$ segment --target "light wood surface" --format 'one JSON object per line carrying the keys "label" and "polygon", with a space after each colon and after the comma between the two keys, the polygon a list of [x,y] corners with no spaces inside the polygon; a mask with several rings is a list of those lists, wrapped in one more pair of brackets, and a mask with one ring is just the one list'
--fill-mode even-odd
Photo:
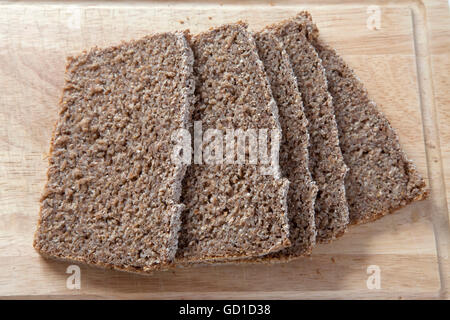
{"label": "light wood surface", "polygon": [[[206,2],[191,3],[138,3],[134,4],[71,2],[67,5],[29,2],[0,4],[0,297],[49,298],[303,298],[446,298],[450,272],[448,260],[449,247],[448,204],[450,197],[450,167],[449,36],[448,4],[444,1],[419,2],[405,0],[394,5],[384,1],[373,2],[381,10],[379,30],[370,30],[367,26],[369,4],[348,1],[343,4],[331,1],[323,5],[287,2],[263,4],[243,1],[218,4]],[[65,57],[96,45],[105,46],[140,37],[152,32],[186,29],[196,32],[241,19],[248,21],[251,29],[260,29],[265,25],[293,15],[303,9],[308,9],[317,23],[323,36],[338,50],[355,70],[399,134],[401,142],[408,155],[414,160],[432,190],[431,199],[414,204],[376,222],[351,228],[345,236],[330,244],[317,246],[312,256],[284,264],[199,266],[155,273],[147,277],[81,266],[81,290],[69,290],[66,286],[68,263],[45,260],[33,250],[32,240],[37,221],[40,195],[45,181],[50,135],[57,116],[58,102],[64,77]],[[381,289],[367,289],[367,268],[371,265],[379,266],[381,273]]]}

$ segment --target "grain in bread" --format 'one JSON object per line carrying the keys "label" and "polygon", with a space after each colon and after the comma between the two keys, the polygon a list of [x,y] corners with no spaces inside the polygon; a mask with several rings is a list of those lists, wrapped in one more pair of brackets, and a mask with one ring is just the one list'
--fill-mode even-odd
{"label": "grain in bread", "polygon": [[347,171],[339,145],[338,132],[331,98],[327,90],[327,82],[324,70],[320,60],[312,45],[308,42],[301,23],[295,19],[289,19],[268,27],[282,42],[284,48],[289,56],[292,68],[297,79],[298,88],[302,95],[304,109],[308,122],[308,131],[310,136],[309,157],[309,168],[318,187],[318,191],[315,203],[315,220],[318,242],[327,242],[341,235],[345,232],[349,219],[348,208],[345,195],[344,179]]}
{"label": "grain in bread", "polygon": [[349,170],[345,183],[351,223],[356,224],[374,220],[404,206],[413,201],[424,199],[427,195],[425,183],[414,164],[407,157],[400,145],[398,136],[386,118],[370,98],[366,89],[363,84],[336,51],[319,38],[319,32],[308,13],[303,12],[297,16],[297,20],[303,24],[309,40],[314,46],[322,61],[328,81],[328,89],[333,98],[333,102],[339,131],[340,143],[344,158]]}
{"label": "grain in bread", "polygon": [[[182,200],[186,207],[182,217],[182,225],[176,263],[183,264],[224,260],[232,260],[262,255],[279,250],[290,245],[286,203],[289,181],[280,178],[279,167],[274,165],[274,175],[265,175],[261,173],[262,164],[249,164],[248,160],[243,164],[228,164],[224,162],[220,164],[193,164],[189,167],[183,182]],[[193,113],[193,121],[201,121],[203,132],[209,129],[217,129],[224,133],[228,129],[261,129],[278,130],[277,110],[262,64],[259,59],[254,40],[243,22],[219,27],[193,37],[190,42],[195,56],[194,72],[196,79],[196,101]]]}
{"label": "grain in bread", "polygon": [[264,30],[254,34],[259,56],[264,66],[271,88],[273,96],[278,106],[280,123],[282,130],[282,138],[280,148],[280,166],[282,175],[290,181],[288,196],[288,212],[290,228],[290,239],[292,246],[264,257],[268,259],[286,259],[310,253],[315,241],[316,234],[314,216],[314,205],[317,189],[309,170],[309,158],[308,154],[309,136],[307,128],[308,124],[303,108],[302,98],[297,86],[297,82],[290,64],[289,58],[280,41],[272,31]]}
{"label": "grain in bread", "polygon": [[60,112],[51,143],[47,181],[41,203],[39,223],[34,242],[35,248],[44,256],[86,263],[91,265],[135,272],[145,272],[168,265],[173,259],[176,251],[181,212],[184,208],[179,202],[185,165],[171,162],[172,147],[171,134],[179,128],[187,128],[190,118],[190,107],[193,97],[193,54],[183,33],[163,33],[104,49],[96,48],[68,60],[65,85],[60,103]]}

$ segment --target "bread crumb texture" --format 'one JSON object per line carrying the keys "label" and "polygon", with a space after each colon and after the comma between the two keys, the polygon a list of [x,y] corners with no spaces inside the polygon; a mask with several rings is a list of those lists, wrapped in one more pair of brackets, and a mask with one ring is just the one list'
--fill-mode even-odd
{"label": "bread crumb texture", "polygon": [[179,204],[181,182],[186,168],[171,162],[172,144],[171,135],[174,130],[188,127],[194,88],[193,69],[193,56],[186,39],[182,33],[163,33],[104,49],[96,48],[68,60],[65,85],[60,103],[60,112],[51,143],[47,184],[41,199],[40,217],[34,243],[35,248],[45,256],[82,262],[93,265],[135,272],[144,272],[167,265],[173,260],[177,247],[180,216],[183,206]]}

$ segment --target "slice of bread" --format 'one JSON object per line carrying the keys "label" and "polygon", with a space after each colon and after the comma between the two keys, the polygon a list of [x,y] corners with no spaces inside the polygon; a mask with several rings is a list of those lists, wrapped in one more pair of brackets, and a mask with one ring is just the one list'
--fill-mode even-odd
{"label": "slice of bread", "polygon": [[345,184],[351,224],[357,224],[374,220],[404,206],[412,201],[426,199],[427,193],[425,184],[416,167],[407,157],[401,148],[397,134],[388,121],[368,95],[367,91],[362,83],[336,51],[319,38],[319,32],[308,13],[302,12],[297,17],[297,21],[302,24],[309,40],[314,46],[320,57],[325,68],[328,81],[328,89],[333,98],[333,102],[340,136],[340,144],[346,164],[350,168]]}
{"label": "slice of bread", "polygon": [[314,205],[317,189],[309,170],[309,158],[308,154],[309,136],[307,128],[308,124],[303,107],[301,95],[297,86],[297,82],[290,64],[289,58],[280,41],[271,30],[264,30],[255,34],[255,38],[259,56],[263,63],[271,88],[273,95],[278,107],[282,134],[280,150],[280,164],[282,175],[290,181],[288,196],[288,213],[290,224],[290,239],[292,246],[264,257],[271,259],[287,259],[310,253],[315,241],[316,234],[314,216]]}
{"label": "slice of bread", "polygon": [[[278,165],[274,163],[272,175],[262,174],[263,163],[250,164],[247,155],[245,163],[239,164],[229,162],[199,163],[190,166],[183,183],[183,202],[187,208],[183,213],[179,247],[176,258],[176,263],[185,264],[214,261],[233,260],[267,254],[289,246],[289,224],[287,214],[287,194],[289,183],[287,179],[281,179]],[[201,121],[203,133],[210,129],[218,129],[225,135],[227,129],[241,130],[258,129],[279,130],[277,107],[273,99],[263,66],[259,59],[254,40],[243,23],[222,26],[195,36],[190,41],[195,57],[194,71],[196,78],[196,102],[193,114],[193,121]]]}
{"label": "slice of bread", "polygon": [[318,191],[315,203],[315,221],[317,233],[317,242],[327,242],[341,235],[345,232],[349,219],[348,207],[346,202],[344,181],[347,170],[339,144],[338,131],[331,98],[327,90],[327,81],[321,61],[313,47],[308,41],[303,30],[303,24],[296,19],[289,19],[268,27],[282,42],[284,48],[289,56],[292,68],[297,79],[298,88],[302,95],[304,111],[308,120],[308,131],[310,136],[309,157],[309,168],[318,187]]}
{"label": "slice of bread", "polygon": [[43,256],[86,263],[91,265],[133,272],[146,272],[169,265],[176,252],[181,210],[185,207],[180,204],[181,182],[186,168],[171,161],[173,143],[170,137],[175,130],[188,127],[190,119],[190,105],[194,96],[193,54],[183,33],[163,33],[104,49],[95,48],[69,60],[66,71],[66,80],[60,105],[60,112],[51,143],[47,181],[41,201],[40,219],[34,242],[35,247]]}

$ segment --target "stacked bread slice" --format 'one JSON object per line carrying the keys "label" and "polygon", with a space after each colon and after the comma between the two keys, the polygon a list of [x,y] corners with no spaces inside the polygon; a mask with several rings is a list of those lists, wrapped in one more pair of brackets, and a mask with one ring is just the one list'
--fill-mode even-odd
{"label": "stacked bread slice", "polygon": [[290,59],[293,71],[298,83],[298,87],[302,95],[307,118],[309,122],[308,131],[310,135],[309,156],[311,173],[318,187],[318,192],[315,205],[315,218],[318,241],[327,242],[344,233],[348,222],[348,210],[345,197],[344,180],[347,170],[339,145],[338,132],[331,97],[327,89],[327,82],[324,69],[317,53],[307,39],[305,29],[299,19],[290,19],[269,27],[281,41]]}
{"label": "stacked bread slice", "polygon": [[255,34],[257,48],[271,86],[272,92],[278,107],[282,132],[282,139],[280,149],[280,157],[279,161],[283,176],[289,179],[290,185],[288,196],[288,210],[291,246],[272,254],[264,256],[265,260],[275,258],[284,259],[310,253],[315,243],[316,237],[314,215],[314,205],[317,193],[317,187],[311,176],[310,169],[310,159],[308,148],[310,140],[307,127],[308,123],[304,110],[301,95],[286,52],[283,47],[281,42],[271,30],[264,30]]}
{"label": "stacked bread slice", "polygon": [[[194,36],[181,32],[159,34],[106,49],[95,48],[69,60],[59,116],[51,143],[49,166],[34,246],[44,256],[122,270],[143,273],[168,266],[201,263],[243,263],[286,260],[309,254],[317,242],[328,242],[344,234],[348,225],[374,220],[415,200],[425,199],[427,193],[424,181],[400,147],[398,137],[384,116],[370,99],[362,83],[337,53],[319,37],[318,29],[306,11],[252,34],[242,22],[222,26]],[[180,132],[185,134],[183,156],[187,163],[174,156]]]}
{"label": "stacked bread slice", "polygon": [[369,97],[367,91],[362,83],[350,68],[336,52],[319,37],[318,29],[307,12],[301,12],[295,19],[300,25],[309,41],[314,47],[320,58],[326,73],[328,84],[328,89],[332,97],[339,134],[340,145],[344,160],[349,169],[345,183],[350,219],[350,223],[355,224],[371,221],[394,211],[413,201],[422,200],[427,196],[424,181],[418,172],[416,167],[407,157],[401,148],[397,134],[391,126],[389,122]]}
{"label": "stacked bread slice", "polygon": [[[277,163],[273,168],[273,175],[263,174],[259,163],[253,164],[247,163],[237,164],[219,159],[213,163],[192,164],[184,180],[183,201],[186,204],[177,257],[178,262],[205,262],[219,260],[233,260],[262,255],[277,251],[290,245],[286,200],[289,184],[288,179],[282,178]],[[222,130],[239,129],[244,131],[260,129],[279,129],[277,108],[253,39],[244,24],[239,23],[232,25],[226,25],[193,37],[190,42],[195,56],[194,71],[196,78],[196,101],[194,108],[193,121],[202,123],[202,130]]]}
{"label": "stacked bread slice", "polygon": [[176,252],[182,211],[185,207],[180,203],[181,185],[186,166],[171,162],[171,133],[180,128],[188,128],[194,89],[193,68],[193,54],[183,33],[164,33],[106,49],[95,49],[69,60],[66,73],[66,82],[60,104],[60,112],[51,144],[47,182],[41,201],[41,211],[34,246],[42,255],[128,271],[143,272],[165,266],[173,260]]}

